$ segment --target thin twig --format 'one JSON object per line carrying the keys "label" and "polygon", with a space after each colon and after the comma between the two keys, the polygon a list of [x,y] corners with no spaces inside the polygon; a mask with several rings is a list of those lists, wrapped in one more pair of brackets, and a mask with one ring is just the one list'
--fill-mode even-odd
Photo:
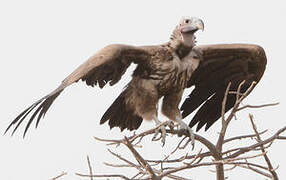
{"label": "thin twig", "polygon": [[227,98],[231,84],[231,83],[230,81],[226,89],[224,97],[222,103],[221,117],[222,119],[222,126],[225,126],[225,107],[227,100]]}
{"label": "thin twig", "polygon": [[281,103],[277,102],[279,103],[272,103],[260,105],[246,105],[241,107],[237,109],[237,112],[247,108],[261,108],[266,107],[279,105]]}
{"label": "thin twig", "polygon": [[[224,140],[225,135],[228,125],[235,115],[237,109],[242,101],[252,90],[256,84],[256,83],[257,82],[253,81],[249,88],[240,96],[242,97],[237,96],[237,98],[233,108],[231,112],[227,118],[222,124],[222,127],[220,132],[219,137],[217,141],[216,146],[220,152],[222,151],[222,147]],[[240,90],[242,86],[245,82],[246,81],[242,81],[239,85],[237,92],[238,93],[240,93]],[[228,91],[229,93],[229,88],[227,88],[225,94],[224,99],[228,98],[227,97]],[[222,111],[226,108],[224,107],[226,102],[225,101],[222,105]],[[223,111],[222,114],[224,114]],[[230,84],[229,85],[230,87]]]}
{"label": "thin twig", "polygon": [[[182,143],[187,137],[183,137],[182,139],[178,144],[174,150],[170,153],[171,155],[175,153],[179,148],[180,150],[180,146]],[[190,139],[190,138],[189,137],[189,139]]]}
{"label": "thin twig", "polygon": [[88,154],[87,156],[87,161],[90,175],[91,176],[90,179],[93,180],[92,174],[93,176],[92,169],[90,161]]}
{"label": "thin twig", "polygon": [[[250,135],[245,135],[233,137],[231,138],[225,139],[223,143],[231,142],[231,141],[244,139],[248,138],[252,138],[256,136],[256,134],[252,134]],[[266,131],[267,133],[267,130],[263,130],[265,131],[259,132],[259,135],[261,135],[265,133]]]}
{"label": "thin twig", "polygon": [[246,147],[241,148],[236,152],[232,154],[231,155],[226,157],[227,158],[233,158],[238,156],[242,154],[250,151],[256,148],[269,143],[273,141],[282,133],[286,130],[286,126],[284,126],[284,127],[280,129],[272,136],[268,138],[263,141],[257,143]]}
{"label": "thin twig", "polygon": [[266,169],[267,171],[267,167],[261,166],[253,163],[245,162],[229,162],[220,160],[220,161],[207,162],[203,163],[195,164],[186,164],[182,166],[176,168],[165,172],[160,175],[162,177],[166,176],[166,175],[181,171],[186,169],[190,169],[198,167],[207,166],[211,166],[219,164],[234,165],[239,165],[241,164],[248,165],[264,169],[264,170]]}
{"label": "thin twig", "polygon": [[197,158],[202,158],[212,156],[211,152],[204,152],[204,153],[192,155],[188,156],[190,155],[186,154],[185,155],[175,159],[158,160],[147,160],[147,162],[158,163],[156,164],[163,163],[172,163],[181,162],[188,159],[192,159],[196,157],[197,156],[199,157]]}
{"label": "thin twig", "polygon": [[258,169],[248,165],[236,165],[239,167],[251,170],[259,174],[260,174],[269,178],[272,178],[272,175],[264,172]]}
{"label": "thin twig", "polygon": [[[199,141],[200,142],[208,148],[212,155],[215,159],[219,159],[220,158],[220,154],[217,150],[214,144],[205,138],[197,134],[194,134],[195,140]],[[170,130],[166,129],[166,132],[171,134],[178,135],[180,134],[185,136],[190,137],[189,133],[187,132],[183,132],[183,133],[179,130]]]}
{"label": "thin twig", "polygon": [[143,171],[140,166],[135,164],[128,160],[113,152],[109,149],[108,148],[109,153],[113,154],[112,155],[125,162],[131,166],[135,168],[140,172],[144,172]]}
{"label": "thin twig", "polygon": [[114,167],[127,168],[133,167],[131,165],[125,164],[113,164],[105,162],[103,164],[107,166]]}
{"label": "thin twig", "polygon": [[278,136],[277,139],[284,140],[286,140],[286,136]]}
{"label": "thin twig", "polygon": [[125,139],[124,143],[129,149],[132,153],[134,157],[135,157],[139,164],[141,164],[143,167],[144,168],[149,172],[151,178],[154,179],[157,177],[153,170],[146,160],[145,161],[143,157],[142,159],[142,157],[134,148],[130,142],[127,138],[126,136]]}
{"label": "thin twig", "polygon": [[97,177],[102,178],[106,177],[111,178],[121,178],[125,180],[131,180],[131,179],[123,175],[116,174],[112,174],[100,175],[94,175],[90,176],[92,175],[87,175],[78,173],[74,173],[78,176],[85,177]]}
{"label": "thin twig", "polygon": [[66,173],[68,172],[62,172],[61,174],[51,179],[52,180],[56,180],[68,174]]}
{"label": "thin twig", "polygon": [[186,164],[193,164],[199,157],[200,154],[202,150],[201,148],[200,150],[193,160],[192,161],[188,163],[183,163]]}
{"label": "thin twig", "polygon": [[[264,147],[263,143],[262,145],[260,145],[262,153],[264,153],[264,155],[263,155],[266,162],[269,168],[269,171],[272,175],[274,180],[278,180],[278,178],[277,174],[274,170],[269,158],[268,157],[264,148]],[[253,115],[251,114],[249,114],[249,117],[254,131],[256,135],[257,139],[258,142],[262,142],[262,140],[257,130],[257,128],[255,124],[254,125]]]}

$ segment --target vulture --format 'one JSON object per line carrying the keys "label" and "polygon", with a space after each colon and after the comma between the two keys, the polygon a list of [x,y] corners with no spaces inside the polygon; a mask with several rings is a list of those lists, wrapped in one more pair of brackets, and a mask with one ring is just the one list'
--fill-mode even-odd
{"label": "vulture", "polygon": [[[14,125],[13,134],[24,120],[27,119],[27,124],[24,130],[23,138],[34,120],[36,128],[40,121],[44,116],[54,101],[65,88],[80,80],[85,81],[88,86],[98,86],[102,89],[107,83],[112,86],[118,82],[129,66],[133,63],[137,65],[132,75],[132,79],[102,116],[100,124],[108,122],[110,128],[117,127],[121,129],[135,130],[139,128],[143,119],[149,121],[154,121],[157,126],[160,122],[157,117],[158,103],[159,99],[163,97],[162,106],[162,114],[172,121],[178,123],[180,129],[189,131],[191,137],[193,136],[191,128],[197,124],[197,131],[205,125],[205,131],[216,121],[221,117],[221,105],[227,85],[231,82],[230,90],[235,90],[242,81],[246,81],[241,90],[245,91],[253,81],[259,82],[264,72],[266,64],[266,58],[264,50],[259,45],[245,44],[232,44],[196,45],[195,34],[198,30],[204,30],[204,25],[201,19],[194,17],[183,17],[174,30],[168,42],[160,45],[142,46],[135,46],[119,44],[108,45],[99,51],[67,76],[55,90],[37,101],[26,109],[15,118],[6,129],[5,133]],[[179,107],[184,89],[194,86],[193,91],[185,100],[181,107]],[[229,94],[226,104],[226,111],[230,110],[234,105],[235,101],[235,95]],[[196,113],[188,125],[181,120],[186,117],[198,108]],[[165,127],[161,127],[162,138],[163,144],[166,133]]]}

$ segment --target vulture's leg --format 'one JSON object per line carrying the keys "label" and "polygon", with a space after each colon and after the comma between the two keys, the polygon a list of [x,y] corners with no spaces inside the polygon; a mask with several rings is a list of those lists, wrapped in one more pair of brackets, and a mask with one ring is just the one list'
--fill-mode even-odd
{"label": "vulture's leg", "polygon": [[[157,113],[158,115],[157,109],[158,111],[158,102],[159,98],[157,90],[157,87],[150,81],[141,80],[137,82],[136,81],[136,86],[134,91],[131,91],[131,93],[128,97],[128,102],[132,104],[128,105],[133,108],[135,108],[135,113],[143,118],[144,120],[149,121],[154,121],[157,127],[161,123],[158,118]],[[162,126],[158,129],[157,129],[155,134],[152,140],[159,140],[161,139],[163,146],[165,143],[166,135],[166,131],[164,126]],[[161,136],[157,138],[157,136],[161,131]]]}
{"label": "vulture's leg", "polygon": [[195,139],[193,130],[184,122],[182,120],[182,116],[178,117],[176,117],[176,120],[179,125],[179,131],[185,132],[183,131],[188,131],[188,132],[190,136],[192,147],[194,148]]}
{"label": "vulture's leg", "polygon": [[166,116],[171,120],[179,124],[178,125],[179,130],[183,132],[188,131],[188,132],[190,136],[191,142],[194,148],[194,134],[192,130],[186,123],[182,121],[182,116],[180,110],[178,109],[179,103],[180,103],[183,91],[179,91],[181,92],[175,92],[164,96],[162,108],[162,113]]}
{"label": "vulture's leg", "polygon": [[[152,139],[154,141],[159,140],[161,138],[162,144],[163,147],[165,145],[166,137],[166,131],[165,126],[161,126],[159,131],[159,129],[157,129],[155,134]],[[155,116],[154,114],[153,119],[155,123],[157,127],[158,126],[163,122],[159,121],[159,120],[156,114]],[[161,131],[161,137],[158,138],[156,138],[160,131]]]}

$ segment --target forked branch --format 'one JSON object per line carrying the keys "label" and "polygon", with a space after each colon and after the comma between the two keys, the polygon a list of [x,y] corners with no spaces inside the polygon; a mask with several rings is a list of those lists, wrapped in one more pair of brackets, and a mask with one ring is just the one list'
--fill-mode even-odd
{"label": "forked branch", "polygon": [[[119,178],[127,180],[132,179],[151,179],[160,180],[166,177],[176,180],[187,180],[191,177],[182,177],[176,174],[179,172],[186,171],[199,167],[214,166],[216,167],[217,180],[224,180],[224,172],[233,170],[237,167],[243,168],[271,179],[278,180],[278,176],[267,154],[266,148],[270,148],[274,140],[286,140],[286,136],[281,135],[286,129],[286,125],[271,136],[262,140],[261,135],[264,135],[267,131],[258,132],[254,123],[252,114],[250,117],[254,134],[240,135],[226,139],[225,139],[228,126],[238,111],[244,110],[248,108],[259,108],[277,105],[278,103],[259,105],[254,106],[250,105],[240,106],[241,103],[254,87],[256,83],[254,81],[251,85],[244,93],[240,92],[244,82],[242,82],[239,86],[236,92],[230,91],[230,83],[228,86],[222,104],[222,127],[216,144],[197,134],[195,134],[195,140],[201,143],[205,147],[197,152],[192,151],[192,155],[189,155],[190,148],[189,143],[189,133],[180,131],[173,128],[166,129],[166,134],[183,136],[182,140],[177,144],[174,144],[174,150],[163,159],[152,159],[152,160],[145,158],[135,148],[145,148],[141,143],[143,139],[155,134],[160,127],[169,125],[169,122],[162,123],[156,127],[132,136],[119,139],[106,139],[94,137],[97,141],[105,142],[109,146],[115,145],[115,148],[121,145],[126,146],[131,155],[135,158],[136,162],[129,161],[130,158],[124,157],[108,149],[109,153],[117,159],[124,163],[123,164],[105,163],[104,164],[113,168],[128,168],[132,169],[136,172],[133,176],[128,177],[124,174],[104,174],[98,175],[92,174],[92,169],[88,157],[89,174],[83,174],[77,173],[78,176],[92,178]],[[242,146],[240,147],[236,144],[235,148],[230,148],[223,151],[223,145],[226,143],[231,143],[238,140],[253,139],[256,137],[256,141],[252,144],[248,146]],[[227,117],[225,115],[225,107],[227,100],[228,94],[236,94],[236,103]],[[267,167],[250,161],[262,156],[266,160]],[[179,151],[184,151],[185,155],[180,155]],[[230,166],[230,168],[224,170],[224,166]],[[251,151],[251,155],[245,155]],[[257,153],[259,149],[262,153]],[[171,137],[176,138],[176,136]]]}

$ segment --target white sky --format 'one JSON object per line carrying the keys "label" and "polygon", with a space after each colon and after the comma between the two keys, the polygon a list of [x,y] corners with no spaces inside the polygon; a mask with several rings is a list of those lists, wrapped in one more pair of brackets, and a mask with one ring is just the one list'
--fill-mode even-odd
{"label": "white sky", "polygon": [[[225,43],[253,43],[261,45],[265,49],[268,59],[267,69],[261,82],[244,103],[257,104],[280,102],[280,106],[255,110],[249,110],[238,115],[238,120],[232,123],[229,130],[228,136],[243,134],[251,131],[248,116],[249,112],[253,113],[260,130],[269,129],[268,136],[286,124],[284,119],[285,113],[285,88],[282,77],[285,72],[284,58],[285,54],[285,36],[286,28],[285,21],[286,13],[283,1],[195,1],[117,1],[61,1],[57,0],[41,1],[35,0],[17,1],[0,1],[0,68],[1,82],[0,105],[1,110],[0,133],[4,132],[9,123],[29,105],[54,89],[65,77],[90,56],[108,44],[115,43],[138,45],[160,44],[168,40],[172,31],[182,16],[198,16],[205,22],[205,32],[198,32],[198,44]],[[81,179],[73,174],[76,172],[87,173],[86,155],[89,155],[96,172],[101,173],[112,173],[112,169],[103,167],[102,162],[107,161],[112,162],[104,144],[93,140],[93,136],[113,138],[119,138],[123,137],[119,130],[114,129],[110,132],[108,125],[100,126],[99,121],[104,112],[119,94],[124,86],[131,78],[127,74],[116,86],[103,89],[87,87],[84,83],[79,83],[65,90],[55,102],[36,131],[32,127],[23,141],[22,136],[23,125],[20,130],[12,139],[9,135],[0,136],[0,179],[6,180],[27,179],[50,179],[65,171],[69,173],[61,180],[72,180]],[[277,171],[281,180],[286,178],[285,142],[277,141],[269,151],[274,167],[280,166]],[[161,149],[160,143],[148,142],[142,155],[147,158],[157,157],[170,151],[168,147]],[[230,179],[265,179],[249,171],[237,168],[231,172],[225,173]],[[215,174],[207,171],[214,168],[199,168],[201,169],[189,171],[191,179],[215,179]],[[199,134],[214,141],[220,128],[220,121],[207,132],[200,131]],[[144,123],[141,129],[153,127],[153,123]],[[173,139],[168,138],[167,143],[173,145]],[[121,169],[123,174],[130,172],[126,169]],[[119,154],[124,151],[125,149],[118,149]],[[239,141],[232,146],[238,146]],[[184,120],[188,123],[191,118]],[[196,150],[200,147],[198,143]]]}

